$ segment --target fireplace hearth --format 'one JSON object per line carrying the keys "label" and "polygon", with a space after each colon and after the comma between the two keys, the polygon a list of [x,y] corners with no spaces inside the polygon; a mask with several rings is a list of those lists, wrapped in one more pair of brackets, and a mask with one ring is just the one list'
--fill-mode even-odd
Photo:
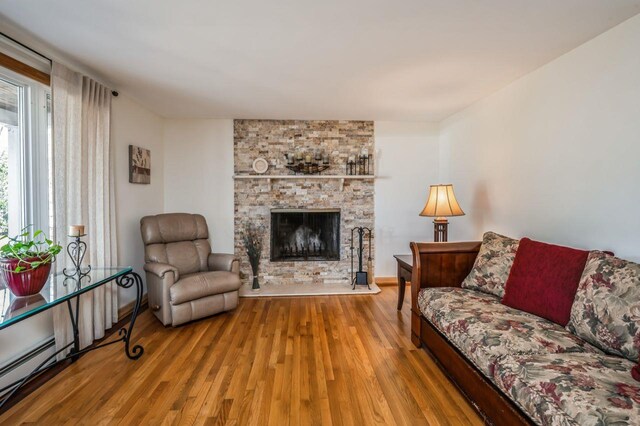
{"label": "fireplace hearth", "polygon": [[276,262],[305,261],[340,260],[340,209],[272,209],[271,214],[271,261]]}

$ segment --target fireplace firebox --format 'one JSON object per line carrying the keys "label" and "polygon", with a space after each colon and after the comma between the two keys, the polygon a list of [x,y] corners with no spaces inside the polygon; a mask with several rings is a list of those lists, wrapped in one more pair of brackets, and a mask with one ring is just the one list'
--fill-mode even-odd
{"label": "fireplace firebox", "polygon": [[340,209],[272,209],[271,214],[271,261],[303,261],[340,260]]}

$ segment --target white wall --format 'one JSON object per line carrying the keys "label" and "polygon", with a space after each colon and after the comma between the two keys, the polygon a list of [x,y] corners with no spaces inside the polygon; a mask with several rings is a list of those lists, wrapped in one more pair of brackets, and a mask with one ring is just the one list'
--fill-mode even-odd
{"label": "white wall", "polygon": [[165,212],[180,212],[199,213],[206,217],[209,228],[213,252],[234,252],[234,188],[232,176],[234,168],[233,161],[233,119],[166,119],[164,125],[164,137],[165,159],[164,208]]}
{"label": "white wall", "polygon": [[[124,95],[112,99],[112,113],[111,141],[114,154],[116,207],[117,220],[118,256],[120,265],[131,266],[144,278],[144,250],[141,238],[139,224],[140,218],[146,215],[162,213],[164,209],[164,178],[163,119]],[[131,144],[151,150],[151,183],[148,185],[128,183],[128,146]],[[120,306],[130,302],[135,298],[134,288],[125,290],[120,288]]]}
{"label": "white wall", "polygon": [[638,245],[640,232],[640,15],[624,23],[450,118],[441,124],[442,179],[454,183],[458,197],[468,214],[451,228],[451,239],[458,240],[480,237],[484,230],[493,230],[515,236],[527,235],[540,240],[586,248],[611,249],[624,258],[640,260]]}
{"label": "white wall", "polygon": [[[393,254],[410,254],[409,242],[414,241],[430,241],[433,237],[432,219],[418,216],[426,201],[429,185],[438,183],[439,167],[438,126],[434,124],[413,122],[382,122],[375,122],[375,145],[378,158],[377,165],[377,178],[375,182],[375,232],[376,240],[375,269],[377,277],[396,277],[396,263]],[[456,217],[451,222],[456,222]]]}

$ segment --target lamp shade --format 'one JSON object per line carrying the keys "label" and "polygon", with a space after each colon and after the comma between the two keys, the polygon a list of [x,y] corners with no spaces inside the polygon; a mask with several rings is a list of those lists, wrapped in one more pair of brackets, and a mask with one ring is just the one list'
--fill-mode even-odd
{"label": "lamp shade", "polygon": [[419,216],[437,217],[460,216],[465,215],[464,211],[460,208],[455,196],[452,184],[442,184],[438,185],[431,185],[427,202]]}

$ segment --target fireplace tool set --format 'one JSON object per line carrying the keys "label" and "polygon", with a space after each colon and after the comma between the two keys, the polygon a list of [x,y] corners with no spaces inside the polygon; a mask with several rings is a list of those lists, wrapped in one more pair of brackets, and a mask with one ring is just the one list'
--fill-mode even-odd
{"label": "fireplace tool set", "polygon": [[[371,243],[372,237],[372,233],[370,229],[365,227],[356,227],[351,230],[351,243],[350,247],[351,253],[351,275],[352,289],[355,289],[357,285],[365,285],[371,290],[370,284],[372,281],[372,247]],[[367,266],[367,272],[364,269],[365,237],[367,240],[368,249]],[[357,255],[358,261],[358,270],[354,272],[354,254]],[[354,236],[357,236],[358,248],[354,247]]]}

